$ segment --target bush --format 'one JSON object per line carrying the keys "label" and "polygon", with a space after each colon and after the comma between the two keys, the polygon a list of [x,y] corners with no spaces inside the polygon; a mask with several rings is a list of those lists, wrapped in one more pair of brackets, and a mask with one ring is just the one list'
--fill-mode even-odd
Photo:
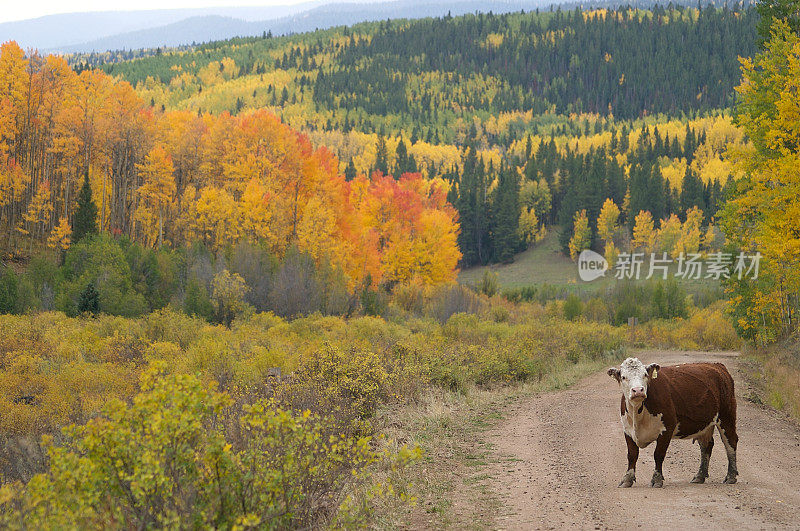
{"label": "bush", "polygon": [[572,293],[568,295],[564,304],[564,315],[566,319],[572,321],[576,319],[582,315],[583,311],[583,304],[579,296]]}
{"label": "bush", "polygon": [[674,278],[669,278],[666,282],[658,281],[655,285],[652,292],[652,313],[655,318],[669,319],[678,317],[683,318],[687,316],[686,297],[685,291],[681,290]]}
{"label": "bush", "polygon": [[719,301],[706,308],[698,310],[686,319],[678,318],[667,320],[653,320],[641,327],[642,333],[641,342],[646,345],[667,348],[673,348],[713,350],[726,350],[738,348],[741,341],[729,319],[724,314],[724,301]]}
{"label": "bush", "polygon": [[81,291],[77,306],[77,310],[79,314],[89,313],[96,316],[99,312],[99,294],[96,289],[93,282],[89,282],[85,288]]}
{"label": "bush", "polygon": [[[5,528],[102,528],[112,524],[121,528],[222,528],[245,527],[256,528],[319,527],[331,519],[344,499],[343,488],[359,478],[365,467],[383,458],[380,452],[372,449],[369,439],[340,435],[330,419],[305,412],[295,414],[263,401],[245,407],[242,415],[231,409],[231,398],[208,388],[195,376],[162,376],[158,370],[148,370],[142,378],[141,391],[128,406],[119,400],[108,405],[101,417],[91,420],[84,426],[65,429],[66,443],[62,446],[49,445],[50,471],[33,477],[26,487],[5,485],[0,492],[3,509],[0,520]],[[401,458],[414,457],[404,450]]]}
{"label": "bush", "polygon": [[221,323],[229,328],[234,318],[242,315],[248,308],[245,298],[248,288],[243,278],[236,273],[232,274],[227,270],[224,270],[215,276],[212,282],[212,300],[215,307],[217,322]]}
{"label": "bush", "polygon": [[524,287],[507,290],[502,293],[503,297],[510,301],[515,303],[524,302],[532,302],[537,300],[537,287],[532,285],[533,286],[524,286]]}
{"label": "bush", "polygon": [[30,262],[23,276],[32,289],[32,309],[37,309],[45,311],[52,311],[55,307],[55,294],[58,288],[60,280],[60,275],[57,265],[51,260],[43,256],[36,256]]}
{"label": "bush", "polygon": [[361,292],[360,298],[361,308],[364,315],[369,316],[381,316],[387,311],[388,305],[388,297],[386,293],[382,288],[371,286],[371,281],[368,277]]}
{"label": "bush", "polygon": [[483,275],[476,287],[478,292],[484,294],[489,297],[493,297],[498,292],[499,286],[497,274],[488,270],[485,270]]}
{"label": "bush", "polygon": [[478,313],[481,309],[483,305],[475,293],[461,285],[456,283],[436,288],[426,308],[426,315],[432,317],[441,323],[445,323],[454,315],[458,313]]}
{"label": "bush", "polygon": [[188,315],[202,318],[208,321],[212,321],[214,314],[214,308],[205,285],[193,275],[187,283],[185,290],[183,308]]}
{"label": "bush", "polygon": [[410,284],[399,284],[394,287],[392,295],[392,299],[403,311],[417,315],[421,315],[423,311],[425,303],[425,295],[423,286],[420,284],[412,283]]}
{"label": "bush", "polygon": [[17,298],[18,278],[15,272],[9,268],[5,268],[0,275],[0,314],[5,314],[16,313],[17,305]]}
{"label": "bush", "polygon": [[583,315],[589,320],[597,322],[609,322],[610,320],[609,310],[604,301],[598,297],[592,297],[586,304],[583,311]]}
{"label": "bush", "polygon": [[123,238],[120,243],[131,272],[132,285],[135,291],[143,296],[150,310],[154,310],[162,308],[168,304],[175,293],[179,290],[185,265],[183,256],[176,252],[164,248],[156,250],[145,248],[139,244]]}
{"label": "bush", "polygon": [[362,418],[367,418],[373,415],[378,404],[391,394],[388,387],[390,379],[380,357],[371,352],[357,349],[344,350],[329,344],[302,360],[301,368],[296,372],[296,381],[302,385],[310,386],[330,403],[339,406],[343,405],[354,410]]}
{"label": "bush", "polygon": [[271,309],[270,302],[270,295],[278,262],[268,251],[259,246],[243,240],[234,247],[230,262],[230,268],[231,272],[238,274],[245,280],[249,289],[246,296],[246,301],[259,311],[266,311]]}

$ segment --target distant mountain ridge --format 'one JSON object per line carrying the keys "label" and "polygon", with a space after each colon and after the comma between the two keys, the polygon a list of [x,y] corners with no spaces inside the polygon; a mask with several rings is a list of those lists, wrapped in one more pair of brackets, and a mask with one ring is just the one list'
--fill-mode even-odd
{"label": "distant mountain ridge", "polygon": [[552,5],[552,0],[476,0],[439,2],[427,0],[405,0],[375,3],[366,3],[352,0],[346,3],[328,3],[316,1],[290,6],[157,10],[143,11],[75,13],[42,17],[35,19],[0,24],[0,42],[15,40],[24,48],[36,48],[44,51],[68,53],[129,49],[168,47],[239,37],[259,35],[270,31],[275,35],[297,33],[390,18],[418,18],[479,12],[504,13]]}
{"label": "distant mountain ridge", "polygon": [[210,16],[227,17],[244,21],[268,20],[287,16],[314,8],[329,2],[329,0],[311,0],[303,3],[291,5],[260,7],[233,7],[116,11],[80,12],[51,15],[25,20],[0,23],[0,42],[15,40],[24,48],[32,48],[57,50],[103,39],[108,37],[166,26],[191,18]]}

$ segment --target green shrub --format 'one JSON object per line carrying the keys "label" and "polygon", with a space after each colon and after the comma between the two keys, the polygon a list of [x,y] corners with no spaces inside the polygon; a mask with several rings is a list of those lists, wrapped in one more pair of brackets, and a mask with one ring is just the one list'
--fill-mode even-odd
{"label": "green shrub", "polygon": [[483,294],[489,297],[493,297],[499,291],[499,283],[497,274],[487,269],[478,283],[476,287],[478,292]]}
{"label": "green shrub", "polygon": [[15,272],[9,268],[5,268],[0,275],[0,314],[5,314],[16,313],[17,305],[17,300],[18,278]]}
{"label": "green shrub", "polygon": [[427,316],[432,317],[442,323],[447,322],[451,316],[460,313],[478,313],[481,309],[483,305],[479,297],[471,290],[459,284],[454,283],[436,288],[427,305],[425,312]]}
{"label": "green shrub", "polygon": [[183,308],[188,315],[204,318],[207,321],[212,321],[214,313],[214,308],[206,286],[193,275],[186,284]]}
{"label": "green shrub", "polygon": [[571,293],[567,297],[563,307],[564,315],[566,319],[571,321],[576,319],[582,315],[583,311],[583,304],[579,296],[575,294]]}

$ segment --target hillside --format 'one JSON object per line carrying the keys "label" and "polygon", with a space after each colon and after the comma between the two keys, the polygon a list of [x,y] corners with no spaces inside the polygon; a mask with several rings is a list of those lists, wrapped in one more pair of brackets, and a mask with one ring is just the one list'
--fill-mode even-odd
{"label": "hillside", "polygon": [[[442,183],[461,225],[458,237],[462,266],[510,261],[516,253],[534,245],[549,225],[562,224],[560,248],[567,251],[576,215],[586,211],[590,245],[602,251],[597,219],[606,199],[619,209],[615,246],[623,246],[639,211],[649,212],[660,235],[657,250],[696,249],[712,240],[678,242],[673,233],[688,221],[687,210],[698,209],[700,226],[690,232],[708,232],[733,169],[721,153],[746,141],[725,110],[739,74],[737,55],[751,55],[757,16],[752,8],[673,8],[551,11],[383,21],[283,37],[263,37],[216,42],[124,61],[129,52],[71,57],[80,83],[72,101],[80,101],[81,86],[100,91],[84,103],[92,107],[94,133],[111,145],[102,147],[81,135],[83,164],[65,147],[79,117],[42,107],[43,121],[24,120],[25,99],[17,91],[8,95],[18,117],[4,138],[16,160],[25,161],[32,174],[18,177],[28,187],[3,206],[7,246],[19,235],[44,243],[63,215],[72,222],[77,172],[88,171],[94,194],[104,199],[111,192],[113,204],[103,205],[102,225],[149,244],[189,241],[183,194],[201,193],[207,185],[228,186],[235,201],[247,186],[243,173],[227,184],[217,176],[245,163],[240,157],[221,166],[207,139],[224,137],[231,123],[249,124],[251,115],[267,111],[306,135],[313,146],[333,154],[334,169],[347,181],[378,171],[398,179],[406,173]],[[32,57],[29,69],[10,43],[3,54],[14,66],[17,86],[41,86],[48,96],[74,84],[59,65]],[[174,164],[174,185],[164,190],[146,218],[133,219],[142,199],[138,177],[150,156]],[[113,120],[150,139],[128,150],[104,120]],[[41,152],[62,160],[48,176]],[[109,105],[100,95],[115,91],[120,99]],[[164,229],[144,229],[145,219],[156,220]],[[51,203],[41,204],[45,186],[52,187]],[[146,123],[156,123],[165,133],[147,133]],[[127,102],[127,87],[129,81],[139,100]],[[105,162],[125,152],[124,162]],[[103,72],[117,79],[112,87]],[[227,239],[216,234],[213,246]]]}
{"label": "hillside", "polygon": [[[453,184],[449,197],[460,213],[463,266],[506,260],[535,241],[535,232],[542,225],[565,225],[560,245],[566,251],[575,213],[587,209],[594,245],[598,245],[595,221],[606,197],[623,209],[619,220],[631,228],[639,210],[649,211],[657,223],[674,215],[684,221],[687,208],[702,209],[705,228],[719,208],[732,169],[721,155],[728,146],[745,142],[726,113],[739,75],[738,57],[752,55],[757,16],[753,8],[709,8],[681,8],[556,11],[385,21],[285,37],[245,39],[213,43],[120,62],[126,54],[98,54],[75,57],[82,64],[97,64],[108,73],[126,78],[155,109],[238,114],[266,106],[291,125],[308,133],[315,144],[333,149],[347,178],[377,170],[397,176],[418,170],[427,177],[441,176]],[[526,206],[527,232],[520,240],[514,235],[521,221],[510,215],[501,220],[500,187],[503,169],[516,168],[517,190],[505,199]],[[498,225],[505,225],[510,237],[502,239]]]}

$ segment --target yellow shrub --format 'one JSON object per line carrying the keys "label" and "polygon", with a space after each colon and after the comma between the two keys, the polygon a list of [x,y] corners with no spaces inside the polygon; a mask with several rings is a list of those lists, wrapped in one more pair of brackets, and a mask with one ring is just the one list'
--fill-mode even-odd
{"label": "yellow shrub", "polygon": [[328,345],[304,359],[301,367],[296,374],[296,380],[312,387],[323,395],[327,399],[335,403],[341,401],[348,403],[364,418],[372,416],[380,400],[388,396],[389,392],[387,385],[389,377],[379,356],[371,352],[353,349],[346,351],[334,346]]}

